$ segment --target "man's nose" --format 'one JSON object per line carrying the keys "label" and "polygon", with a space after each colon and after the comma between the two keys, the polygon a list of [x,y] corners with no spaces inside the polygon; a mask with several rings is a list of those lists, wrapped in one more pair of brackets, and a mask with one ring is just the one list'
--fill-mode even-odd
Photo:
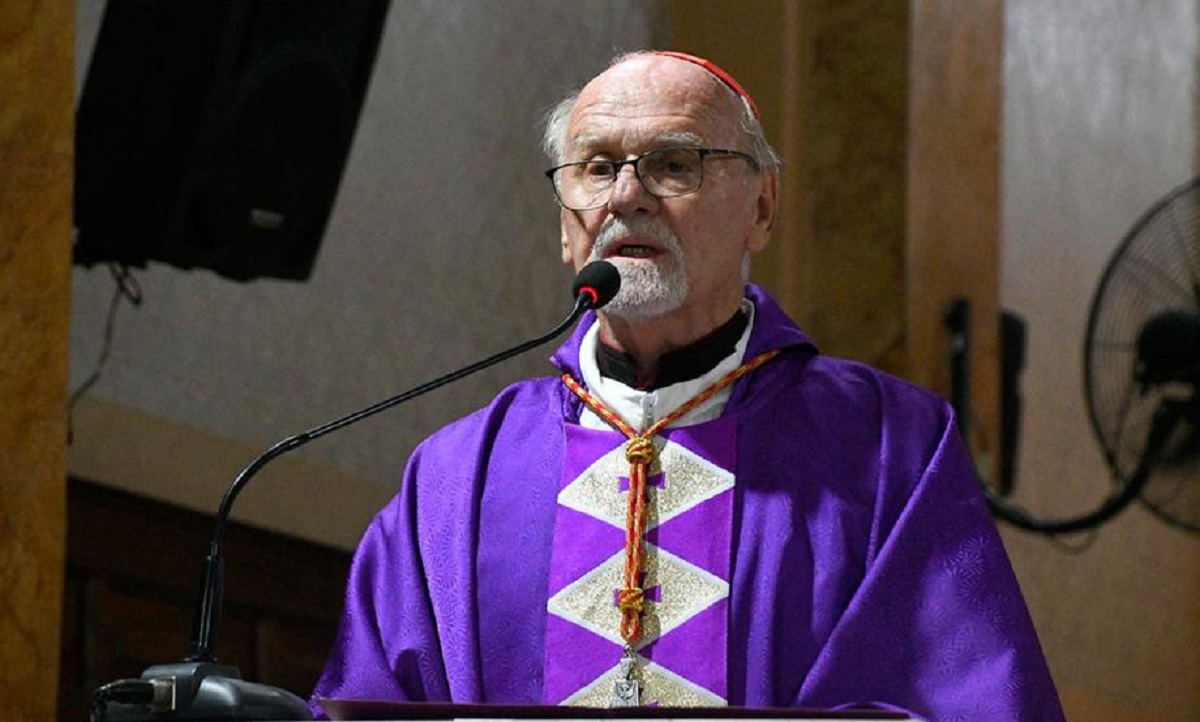
{"label": "man's nose", "polygon": [[635,167],[631,164],[622,167],[618,170],[612,184],[608,205],[610,210],[615,213],[624,214],[650,210],[656,203],[658,199],[649,193],[635,171]]}

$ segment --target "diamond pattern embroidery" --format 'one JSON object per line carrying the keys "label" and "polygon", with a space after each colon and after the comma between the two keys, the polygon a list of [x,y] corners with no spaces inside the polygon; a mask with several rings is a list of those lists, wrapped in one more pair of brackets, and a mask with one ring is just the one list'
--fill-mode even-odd
{"label": "diamond pattern embroidery", "polygon": [[[648,531],[734,486],[734,475],[680,445],[659,439],[654,439],[658,460],[649,470],[649,475],[659,474],[665,469],[670,469],[661,488],[653,484],[648,486]],[[629,464],[622,445],[601,457],[559,493],[558,503],[621,529],[625,528],[628,492],[614,493],[618,479],[629,474]]]}
{"label": "diamond pattern embroidery", "polygon": [[[695,684],[663,667],[639,656],[639,666],[642,670],[640,680],[643,687],[641,704],[645,706],[680,707],[706,707],[725,706],[726,701],[704,688]],[[592,707],[607,707],[611,700],[613,686],[618,676],[619,666],[615,666],[563,702],[566,705]]]}
{"label": "diamond pattern embroidery", "polygon": [[[661,587],[661,601],[648,600],[643,620],[643,635],[636,648],[641,649],[718,601],[728,596],[729,587],[727,582],[651,544],[646,543],[646,574],[644,584],[646,588]],[[548,601],[548,612],[579,625],[619,645],[624,643],[619,634],[620,613],[614,602],[614,590],[621,586],[624,555],[624,551],[612,556],[599,566],[562,590]]]}
{"label": "diamond pattern embroidery", "polygon": [[[645,591],[642,629],[635,647],[641,658],[634,669],[641,686],[640,705],[715,706],[725,705],[730,559],[736,451],[736,420],[722,418],[675,430],[653,439],[657,458],[648,471],[646,531],[640,587]],[[630,466],[623,441],[617,433],[567,427],[563,485],[559,494],[552,555],[546,644],[545,699],[549,704],[604,706],[612,703],[625,642],[620,634],[621,614],[616,602],[619,588],[624,586],[626,520]]]}

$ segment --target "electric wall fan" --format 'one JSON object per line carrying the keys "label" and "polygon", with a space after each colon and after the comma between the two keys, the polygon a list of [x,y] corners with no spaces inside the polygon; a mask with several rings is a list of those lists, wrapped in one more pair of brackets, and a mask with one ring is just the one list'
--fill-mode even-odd
{"label": "electric wall fan", "polygon": [[1085,343],[1085,389],[1091,423],[1116,479],[1134,479],[1140,465],[1152,466],[1140,490],[1141,501],[1164,520],[1193,532],[1200,532],[1200,177],[1173,190],[1133,227],[1108,265],[1092,304]]}
{"label": "electric wall fan", "polygon": [[1084,389],[1091,423],[1116,482],[1115,492],[1095,511],[1077,518],[1040,520],[1012,507],[989,491],[988,500],[996,516],[1028,530],[1051,534],[1081,531],[1101,525],[1138,498],[1161,519],[1190,532],[1200,532],[1200,180],[1200,176],[1171,191],[1139,219],[1122,241],[1106,267],[1091,303],[1084,346]]}

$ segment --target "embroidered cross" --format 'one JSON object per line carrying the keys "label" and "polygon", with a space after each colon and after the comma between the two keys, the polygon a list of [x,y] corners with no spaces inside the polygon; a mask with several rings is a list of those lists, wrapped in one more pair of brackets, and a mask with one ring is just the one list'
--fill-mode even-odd
{"label": "embroidered cross", "polygon": [[[659,605],[662,601],[662,585],[658,584],[648,588],[644,588],[646,574],[643,571],[639,576],[639,588],[643,588],[643,598]],[[619,599],[622,588],[614,588],[613,593],[613,602],[614,606],[619,606]]]}
{"label": "embroidered cross", "polygon": [[[660,489],[665,489],[665,481],[666,473],[661,471],[651,475],[647,479],[647,484]],[[627,475],[618,477],[619,491],[623,493],[629,491],[630,485],[630,479]]]}

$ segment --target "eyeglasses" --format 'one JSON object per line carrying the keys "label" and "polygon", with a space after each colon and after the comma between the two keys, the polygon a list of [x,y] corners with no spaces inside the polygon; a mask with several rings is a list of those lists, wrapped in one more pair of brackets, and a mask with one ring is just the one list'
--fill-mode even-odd
{"label": "eyeglasses", "polygon": [[695,192],[701,187],[704,177],[704,162],[706,158],[737,158],[747,161],[757,173],[760,169],[758,162],[748,154],[733,150],[687,147],[657,149],[623,161],[597,160],[568,163],[547,170],[546,175],[552,182],[558,202],[568,210],[589,210],[601,207],[607,203],[612,188],[622,168],[627,165],[633,166],[636,176],[648,193],[659,198],[677,197]]}

